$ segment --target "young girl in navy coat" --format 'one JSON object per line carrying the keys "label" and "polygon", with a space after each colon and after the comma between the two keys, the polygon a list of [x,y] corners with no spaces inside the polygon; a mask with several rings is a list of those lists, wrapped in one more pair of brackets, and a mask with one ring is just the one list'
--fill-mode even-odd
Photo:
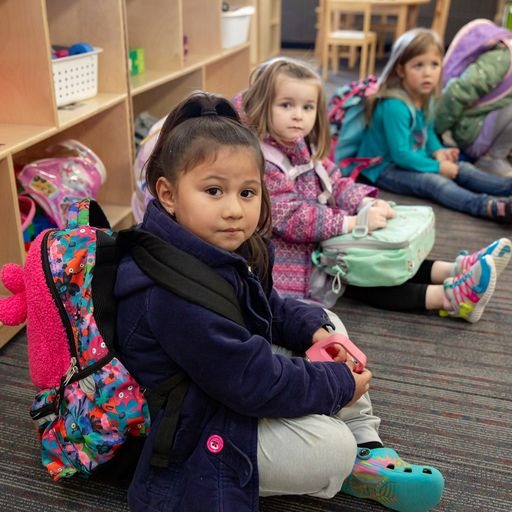
{"label": "young girl in navy coat", "polygon": [[181,370],[192,381],[184,398],[167,467],[153,467],[150,460],[163,411],[152,417],[152,427],[127,496],[132,511],[258,511],[259,496],[302,494],[330,498],[340,491],[376,500],[397,511],[422,512],[433,508],[441,498],[444,480],[437,469],[405,463],[394,450],[383,446],[378,434],[379,418],[373,415],[368,395],[371,372],[366,369],[357,374],[342,345],[337,345],[333,362],[312,362],[300,356],[314,343],[330,335],[333,326],[323,308],[280,297],[271,285],[272,253],[266,240],[271,228],[270,203],[263,181],[264,161],[257,137],[242,124],[233,106],[223,98],[198,91],[182,102],[168,116],[146,167],[146,180],[155,199],[149,204],[141,227],[205,263],[232,285],[240,305],[245,327],[156,285],[140,271],[130,256],[120,263],[116,285],[118,301],[118,345],[126,365],[142,385],[151,389]]}

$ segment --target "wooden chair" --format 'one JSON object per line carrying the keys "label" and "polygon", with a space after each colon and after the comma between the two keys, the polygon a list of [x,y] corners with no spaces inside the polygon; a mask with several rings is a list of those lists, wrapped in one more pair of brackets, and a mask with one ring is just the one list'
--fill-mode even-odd
{"label": "wooden chair", "polygon": [[[321,62],[323,39],[322,24],[324,4],[324,0],[320,0],[318,5],[315,9],[316,20],[315,25],[316,35],[314,49],[314,53],[317,60]],[[342,13],[338,12],[333,19],[333,23],[338,23],[337,28],[344,28],[353,27],[355,22],[355,15],[345,15]]]}
{"label": "wooden chair", "polygon": [[[337,74],[340,55],[339,48],[348,49],[348,53],[343,54],[349,58],[349,67],[354,67],[356,59],[356,51],[360,48],[359,78],[362,79],[374,72],[377,34],[370,30],[371,22],[371,2],[363,0],[324,0],[323,7],[320,12],[320,19],[318,25],[317,41],[320,48],[320,58],[323,79],[327,80],[330,59],[333,71]],[[339,29],[339,17],[340,13],[344,15],[362,15],[362,29]]]}
{"label": "wooden chair", "polygon": [[443,42],[444,42],[447,23],[451,2],[451,0],[436,0],[434,11],[433,19],[431,27],[440,37]]}
{"label": "wooden chair", "polygon": [[496,5],[496,10],[494,18],[494,23],[501,26],[504,20],[504,14],[506,2],[506,0],[497,0]]}
{"label": "wooden chair", "polygon": [[387,43],[391,43],[395,40],[397,21],[397,13],[395,8],[387,6],[382,6],[374,5],[372,11],[372,20],[371,29],[377,33],[377,57],[380,59],[384,58],[385,54],[385,47]]}

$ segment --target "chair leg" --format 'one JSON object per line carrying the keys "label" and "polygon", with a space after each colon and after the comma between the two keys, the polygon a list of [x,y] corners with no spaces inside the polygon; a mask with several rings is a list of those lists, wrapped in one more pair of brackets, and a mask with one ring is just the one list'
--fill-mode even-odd
{"label": "chair leg", "polygon": [[375,70],[376,42],[377,41],[373,41],[371,44],[370,49],[370,53],[368,69],[368,74],[373,74]]}
{"label": "chair leg", "polygon": [[377,51],[379,59],[383,59],[384,58],[384,54],[385,42],[384,37],[381,37],[379,34],[378,38],[378,42],[377,45],[378,49]]}
{"label": "chair leg", "polygon": [[315,47],[314,51],[315,59],[316,57],[319,61],[321,58],[321,47],[322,43],[320,35],[318,31],[317,34],[315,41]]}
{"label": "chair leg", "polygon": [[315,9],[316,13],[316,33],[314,53],[315,57],[318,61],[321,61],[322,53],[322,49],[324,45],[323,38],[323,34],[322,25],[323,21],[321,8]]}
{"label": "chair leg", "polygon": [[362,80],[366,77],[367,70],[368,64],[368,46],[369,46],[367,42],[364,42],[361,48],[361,59],[360,64],[359,79]]}
{"label": "chair leg", "polygon": [[349,57],[348,61],[349,69],[353,70],[355,67],[356,62],[357,58],[357,47],[353,46],[352,45],[349,49]]}
{"label": "chair leg", "polygon": [[323,49],[322,54],[321,64],[322,70],[322,78],[325,82],[326,81],[328,77],[328,72],[329,50],[329,45],[325,43]]}
{"label": "chair leg", "polygon": [[339,68],[339,61],[340,57],[339,52],[339,46],[338,48],[337,46],[333,48],[332,61],[332,70],[334,75],[338,74]]}

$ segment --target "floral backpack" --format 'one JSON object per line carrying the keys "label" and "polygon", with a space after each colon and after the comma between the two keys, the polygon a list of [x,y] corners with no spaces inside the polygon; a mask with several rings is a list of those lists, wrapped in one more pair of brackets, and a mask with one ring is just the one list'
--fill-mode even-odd
{"label": "floral backpack", "polygon": [[[116,303],[113,292],[117,266],[122,255],[130,252],[139,267],[157,284],[187,299],[243,324],[235,293],[229,283],[202,262],[140,229],[128,229],[114,234],[98,204],[87,199],[69,206],[66,228],[44,230],[31,245],[24,267],[14,264],[5,264],[0,273],[4,286],[14,295],[0,300],[0,322],[11,326],[27,321],[28,356],[31,380],[39,390],[32,404],[30,415],[36,423],[41,447],[41,460],[54,480],[78,475],[87,477],[109,461],[109,472],[116,473],[115,457],[129,440],[144,438],[150,430],[150,415],[164,408],[164,414],[152,459],[155,465],[167,465],[182,399],[188,387],[187,377],[181,373],[176,374],[153,390],[144,390],[126,368],[115,348]],[[142,443],[132,443],[140,453]],[[159,439],[160,430],[167,434]],[[131,454],[123,460],[134,460]]]}

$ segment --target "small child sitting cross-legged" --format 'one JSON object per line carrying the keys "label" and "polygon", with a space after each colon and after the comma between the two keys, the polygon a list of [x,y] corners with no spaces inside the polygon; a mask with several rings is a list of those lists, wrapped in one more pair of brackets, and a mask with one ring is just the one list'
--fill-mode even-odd
{"label": "small child sitting cross-legged", "polygon": [[[369,202],[368,231],[385,228],[387,221],[396,214],[388,201],[376,199],[379,190],[367,184],[355,183],[351,178],[342,176],[340,170],[327,156],[331,140],[323,84],[317,72],[304,62],[280,56],[262,64],[253,71],[248,89],[237,95],[234,101],[245,120],[258,134],[266,159],[264,180],[270,194],[273,220],[272,240],[275,246],[274,285],[283,296],[306,300],[323,300],[313,295],[311,278],[314,268],[311,256],[319,242],[353,231],[358,211]],[[411,279],[398,286],[372,287],[347,285],[344,295],[381,309],[404,311],[437,311],[444,316],[463,319],[472,323],[479,320],[494,292],[497,276],[509,261],[512,247],[510,240],[503,238],[465,258],[458,257],[455,263],[439,260],[425,260]],[[293,165],[293,171],[285,169],[284,160]],[[272,157],[275,152],[280,158]]]}
{"label": "small child sitting cross-legged", "polygon": [[118,348],[129,371],[148,389],[182,371],[190,381],[180,412],[166,467],[152,465],[151,456],[164,410],[152,418],[152,426],[127,495],[131,511],[157,510],[169,512],[257,512],[260,496],[300,494],[332,499],[339,491],[378,501],[393,510],[404,512],[427,512],[439,503],[445,483],[442,474],[434,467],[406,463],[393,449],[383,446],[378,432],[380,419],[373,414],[368,392],[372,375],[369,369],[359,369],[339,343],[330,361],[313,361],[297,356],[331,335],[334,325],[324,308],[280,296],[272,285],[272,246],[267,241],[271,225],[270,201],[263,178],[265,165],[257,137],[241,121],[233,105],[222,97],[198,92],[185,99],[168,115],[146,167],[146,181],[154,198],[148,205],[141,226],[172,246],[188,253],[213,269],[232,289],[244,322],[239,323],[163,289],[144,275],[130,255],[121,261],[116,280]]}

